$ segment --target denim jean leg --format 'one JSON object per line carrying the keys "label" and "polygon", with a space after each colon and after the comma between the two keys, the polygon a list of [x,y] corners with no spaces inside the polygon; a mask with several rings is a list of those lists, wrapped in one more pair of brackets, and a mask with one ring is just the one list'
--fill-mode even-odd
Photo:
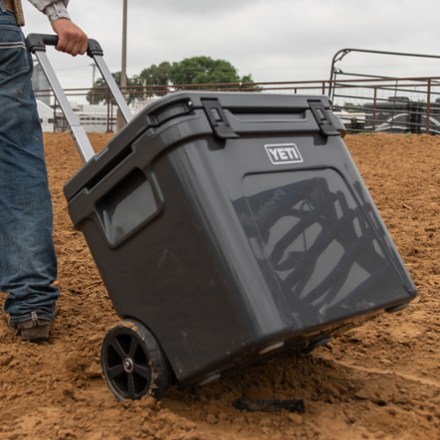
{"label": "denim jean leg", "polygon": [[24,45],[24,38],[13,17],[0,11],[0,286],[2,291],[8,294],[4,306],[12,325],[29,320],[34,316],[31,312],[37,312],[38,319],[53,320],[55,312],[55,303],[59,293],[58,288],[52,284],[56,278],[56,261],[52,236],[52,210],[44,154],[41,128],[31,84],[32,60]]}

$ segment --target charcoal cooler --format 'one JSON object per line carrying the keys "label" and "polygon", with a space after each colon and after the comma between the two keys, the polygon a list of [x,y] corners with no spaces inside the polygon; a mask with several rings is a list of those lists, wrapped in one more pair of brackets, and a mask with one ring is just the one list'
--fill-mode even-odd
{"label": "charcoal cooler", "polygon": [[89,55],[95,60],[128,124],[96,155],[70,106],[45,55],[45,45],[56,45],[56,36],[28,36],[28,49],[36,55],[65,114],[85,165],[66,184],[64,190],[73,225],[83,232],[115,310],[122,320],[105,334],[100,359],[107,384],[118,399],[137,399],[148,393],[160,399],[174,383],[182,385],[210,382],[226,371],[288,347],[310,351],[336,333],[384,311],[396,311],[408,304],[417,292],[343,141],[344,126],[333,114],[325,96],[288,95],[259,93],[178,92],[151,103],[134,119],[102,58],[102,50],[97,42],[89,39]]}

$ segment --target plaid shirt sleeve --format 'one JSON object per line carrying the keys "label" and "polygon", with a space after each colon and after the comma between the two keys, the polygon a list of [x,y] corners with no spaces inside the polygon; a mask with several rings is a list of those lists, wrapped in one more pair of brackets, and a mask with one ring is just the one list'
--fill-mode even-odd
{"label": "plaid shirt sleeve", "polygon": [[60,18],[65,18],[70,19],[67,9],[67,7],[69,0],[29,0],[34,6],[46,15],[47,15],[51,23],[56,20]]}

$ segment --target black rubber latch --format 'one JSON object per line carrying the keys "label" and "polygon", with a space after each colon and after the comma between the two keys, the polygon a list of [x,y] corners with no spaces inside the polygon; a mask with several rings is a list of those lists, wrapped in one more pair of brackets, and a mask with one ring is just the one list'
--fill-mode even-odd
{"label": "black rubber latch", "polygon": [[225,113],[218,99],[219,98],[205,98],[200,100],[201,101],[206,114],[216,136],[222,139],[236,138],[240,136],[234,132],[228,121]]}
{"label": "black rubber latch", "polygon": [[313,115],[319,126],[320,130],[324,135],[329,136],[339,135],[340,134],[334,125],[327,110],[326,110],[322,101],[320,100],[307,100]]}

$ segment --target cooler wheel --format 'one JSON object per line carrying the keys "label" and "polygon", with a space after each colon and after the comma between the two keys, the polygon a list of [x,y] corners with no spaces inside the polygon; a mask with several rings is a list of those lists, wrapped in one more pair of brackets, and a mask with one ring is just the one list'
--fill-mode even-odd
{"label": "cooler wheel", "polygon": [[171,374],[167,360],[153,334],[142,324],[133,320],[124,320],[110,329],[104,338],[101,350],[101,365],[107,385],[118,400],[139,399],[146,395],[150,395],[158,399],[162,398],[170,385]]}

